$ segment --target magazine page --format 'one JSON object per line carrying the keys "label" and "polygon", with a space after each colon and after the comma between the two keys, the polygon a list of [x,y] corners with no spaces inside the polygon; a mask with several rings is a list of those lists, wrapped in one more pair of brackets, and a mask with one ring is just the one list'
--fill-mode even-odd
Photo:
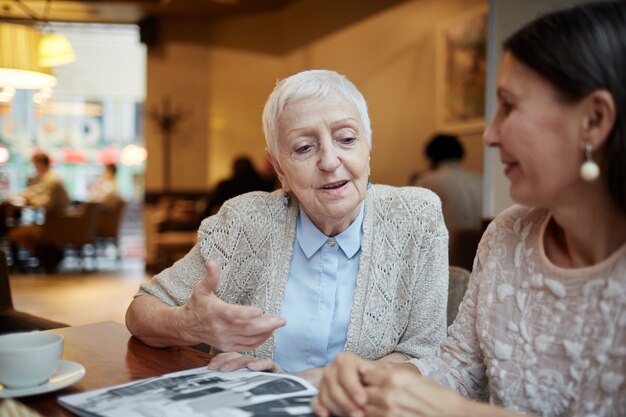
{"label": "magazine page", "polygon": [[230,372],[218,372],[202,367],[87,392],[58,397],[58,403],[79,416],[144,417],[191,417],[195,416],[224,417],[235,417],[314,416],[309,403],[318,390],[304,379],[285,374],[279,374],[241,370]]}

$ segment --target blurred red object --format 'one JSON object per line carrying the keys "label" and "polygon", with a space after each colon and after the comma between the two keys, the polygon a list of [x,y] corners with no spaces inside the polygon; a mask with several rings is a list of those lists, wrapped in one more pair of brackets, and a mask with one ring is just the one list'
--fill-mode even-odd
{"label": "blurred red object", "polygon": [[85,154],[80,150],[68,149],[64,149],[63,152],[63,158],[65,163],[86,163],[88,160]]}
{"label": "blurred red object", "polygon": [[118,162],[120,154],[120,149],[116,145],[112,145],[100,150],[98,156],[99,162],[105,165],[110,164],[115,164]]}

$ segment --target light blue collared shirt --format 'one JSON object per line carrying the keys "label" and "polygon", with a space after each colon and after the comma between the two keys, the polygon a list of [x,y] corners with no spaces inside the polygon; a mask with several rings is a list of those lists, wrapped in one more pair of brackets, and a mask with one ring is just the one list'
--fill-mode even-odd
{"label": "light blue collared shirt", "polygon": [[363,203],[358,216],[349,227],[337,236],[330,238],[321,232],[301,208],[297,220],[296,239],[294,243],[294,251],[282,306],[281,315],[287,322],[286,326],[277,330],[273,360],[287,372],[297,372],[305,369],[325,366],[341,353],[345,344],[355,289],[361,251],[362,226],[364,213]]}

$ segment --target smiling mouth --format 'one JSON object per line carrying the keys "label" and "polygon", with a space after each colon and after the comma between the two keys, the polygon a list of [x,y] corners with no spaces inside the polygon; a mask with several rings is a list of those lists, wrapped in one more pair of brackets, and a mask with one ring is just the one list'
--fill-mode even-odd
{"label": "smiling mouth", "polygon": [[504,168],[504,174],[507,176],[517,165],[517,163],[515,162],[503,162]]}
{"label": "smiling mouth", "polygon": [[518,163],[514,161],[507,161],[501,160],[501,162],[505,167],[508,166],[516,165]]}
{"label": "smiling mouth", "polygon": [[342,181],[338,182],[327,184],[323,186],[322,185],[322,189],[327,190],[332,190],[337,189],[342,187],[348,183],[348,181]]}

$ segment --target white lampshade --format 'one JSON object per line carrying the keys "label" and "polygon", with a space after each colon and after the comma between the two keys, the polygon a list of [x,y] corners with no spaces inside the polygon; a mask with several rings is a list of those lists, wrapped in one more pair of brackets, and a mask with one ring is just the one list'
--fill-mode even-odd
{"label": "white lampshade", "polygon": [[50,68],[39,66],[38,45],[41,34],[34,28],[27,26],[14,24],[0,23],[0,87],[12,87],[18,89],[31,89],[50,88],[55,86],[57,82]]}
{"label": "white lampshade", "polygon": [[65,35],[58,33],[50,33],[42,36],[39,42],[39,65],[43,67],[51,67],[66,64],[74,61],[76,57],[71,44]]}
{"label": "white lampshade", "polygon": [[18,89],[38,89],[46,87],[49,88],[54,87],[57,83],[57,79],[52,75],[37,71],[29,71],[20,69],[0,68],[0,86],[9,86]]}

